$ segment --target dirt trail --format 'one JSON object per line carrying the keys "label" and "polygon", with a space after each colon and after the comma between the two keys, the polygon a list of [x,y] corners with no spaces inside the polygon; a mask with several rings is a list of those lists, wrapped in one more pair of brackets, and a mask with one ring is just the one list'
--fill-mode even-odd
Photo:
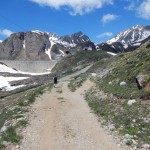
{"label": "dirt trail", "polygon": [[85,72],[90,66],[89,66],[73,75],[62,78],[56,88],[53,88],[51,92],[47,92],[36,100],[36,101],[31,107],[29,118],[30,125],[25,128],[23,132],[23,139],[21,145],[10,149],[13,150],[70,150],[125,150],[117,146],[116,140],[114,140],[112,136],[108,135],[104,129],[100,125],[98,121],[96,116],[92,113],[87,103],[84,99],[83,93],[94,85],[92,82],[88,80],[75,92],[71,92],[67,87],[68,81],[72,77],[81,73]]}
{"label": "dirt trail", "polygon": [[36,102],[32,106],[30,120],[30,125],[24,130],[23,134],[24,138],[20,146],[19,150],[124,150],[118,147],[115,140],[109,135],[105,132],[103,128],[100,127],[100,125],[95,116],[91,111],[83,97],[83,93],[92,86],[93,83],[88,80],[84,85],[75,92],[71,93],[67,86],[68,82],[67,81],[59,83],[56,88],[53,88],[51,92],[47,92],[42,96],[38,98]]}

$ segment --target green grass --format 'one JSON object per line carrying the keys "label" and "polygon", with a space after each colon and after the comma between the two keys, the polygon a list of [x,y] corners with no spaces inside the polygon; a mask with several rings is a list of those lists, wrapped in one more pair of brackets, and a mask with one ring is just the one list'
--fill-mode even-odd
{"label": "green grass", "polygon": [[42,86],[37,88],[28,90],[26,93],[26,95],[18,99],[15,106],[14,105],[14,109],[12,109],[4,110],[0,116],[0,128],[1,128],[6,120],[8,121],[9,120],[23,118],[17,122],[15,126],[11,126],[7,128],[6,132],[2,133],[0,136],[0,149],[2,149],[4,148],[3,141],[14,143],[16,143],[20,142],[21,138],[21,136],[17,134],[16,129],[17,131],[17,128],[25,127],[28,123],[28,120],[24,118],[24,113],[28,111],[25,107],[31,104],[35,101],[36,97],[37,97],[45,92],[45,88],[48,87],[48,89],[52,88],[52,86],[45,85],[47,86]]}
{"label": "green grass", "polygon": [[36,97],[38,97],[38,96],[43,94],[44,92],[45,86],[41,87],[40,87],[30,91],[29,92],[26,97],[22,98],[21,98],[17,101],[17,105],[20,106],[27,106],[31,104],[35,101]]}
{"label": "green grass", "polygon": [[56,65],[52,70],[53,73],[56,73],[60,75],[61,74],[65,75],[70,74],[74,72],[74,68],[78,66],[82,66],[82,68],[83,68],[90,63],[91,63],[95,62],[104,58],[109,58],[110,56],[110,55],[103,51],[80,51],[78,52],[74,55],[68,57],[63,60],[59,63],[56,64]]}
{"label": "green grass", "polygon": [[[133,98],[150,99],[150,91],[146,91],[144,88],[150,81],[150,56],[149,58],[150,53],[150,49],[139,49],[141,50],[136,50],[136,51],[125,54],[119,59],[118,59],[117,63],[112,64],[109,62],[108,64],[107,60],[105,60],[107,65],[105,66],[110,67],[112,67],[113,68],[111,72],[101,79],[102,78],[97,79],[96,82],[100,89],[101,89],[106,92],[111,93],[116,96],[122,98]],[[135,78],[139,75],[145,75],[145,77],[143,83],[143,89],[141,90],[138,89]],[[126,86],[120,86],[120,84],[123,80],[124,81],[126,82]],[[102,68],[104,68],[105,64],[104,59],[103,61]],[[119,58],[117,57],[119,56],[115,57],[113,58]],[[108,83],[111,82],[111,84]]]}
{"label": "green grass", "polygon": [[75,92],[78,87],[82,86],[83,83],[87,80],[87,76],[84,74],[74,77],[74,79],[70,81],[69,85],[68,83],[68,88],[73,92]]}
{"label": "green grass", "polygon": [[[96,90],[92,89],[86,93],[85,98],[88,102],[89,105],[94,112],[95,113],[101,118],[103,118],[105,126],[106,125],[110,123],[115,125],[115,127],[122,136],[126,134],[133,135],[133,139],[138,141],[138,145],[140,148],[141,144],[146,143],[150,144],[150,137],[149,120],[148,122],[150,111],[150,106],[145,104],[144,104],[139,100],[135,103],[130,106],[127,104],[128,100],[110,99],[111,98],[104,99],[102,98],[98,95]],[[129,141],[128,141],[129,143],[131,142]]]}
{"label": "green grass", "polygon": [[99,72],[97,71],[110,68],[114,68],[115,64],[124,56],[124,54],[120,54],[118,55],[113,57],[101,59],[95,62],[93,65],[93,66],[87,71],[91,73],[92,72]]}
{"label": "green grass", "polygon": [[25,127],[29,124],[27,119],[23,119],[21,120],[18,122],[17,122],[16,126],[19,127]]}
{"label": "green grass", "polygon": [[16,127],[12,126],[11,126],[7,128],[6,132],[2,134],[2,138],[4,142],[5,141],[13,143],[19,143],[22,137],[17,134],[16,131]]}

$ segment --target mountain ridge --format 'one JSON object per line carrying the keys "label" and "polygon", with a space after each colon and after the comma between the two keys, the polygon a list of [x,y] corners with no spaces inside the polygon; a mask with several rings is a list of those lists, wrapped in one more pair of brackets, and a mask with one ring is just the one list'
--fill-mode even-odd
{"label": "mountain ridge", "polygon": [[45,32],[37,30],[30,31],[24,32],[20,32],[11,34],[10,37],[0,43],[0,59],[17,60],[60,60],[69,55],[70,54],[74,54],[78,51],[85,50],[101,50],[114,53],[127,52],[132,51],[139,47],[144,43],[150,40],[150,26],[148,25],[146,26],[136,25],[124,31],[123,31],[118,34],[113,38],[107,41],[98,44],[94,44],[87,35],[80,31],[76,33],[69,35],[60,36],[55,33],[51,32]]}
{"label": "mountain ridge", "polygon": [[116,53],[121,52],[126,52],[135,50],[137,48],[147,41],[150,40],[150,26],[148,25],[146,26],[136,25],[123,31],[118,34],[113,38],[105,42],[103,42],[99,44],[98,43],[98,48],[101,49],[109,49],[111,51]]}
{"label": "mountain ridge", "polygon": [[11,36],[5,40],[0,44],[0,59],[6,59],[29,60],[48,60],[57,59],[58,56],[62,57],[66,56],[66,51],[68,51],[73,47],[80,43],[85,43],[90,41],[89,37],[82,33],[83,32],[78,32],[71,35],[67,35],[59,37],[57,34],[53,33],[44,32],[37,30],[33,30],[35,31],[20,32],[11,34]]}

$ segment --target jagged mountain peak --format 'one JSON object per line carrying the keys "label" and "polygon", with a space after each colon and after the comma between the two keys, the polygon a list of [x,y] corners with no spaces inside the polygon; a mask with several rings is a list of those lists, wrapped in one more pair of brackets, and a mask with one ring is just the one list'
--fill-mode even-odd
{"label": "jagged mountain peak", "polygon": [[88,42],[90,41],[89,37],[81,32],[78,32],[71,35],[62,36],[58,36],[56,33],[52,32],[45,32],[38,30],[35,30],[31,31],[14,33],[8,38],[1,43],[0,44],[0,58],[3,59],[23,60],[48,60],[57,59],[57,57],[62,57],[66,56],[66,51],[68,51],[78,45],[82,44],[84,49],[84,43]]}
{"label": "jagged mountain peak", "polygon": [[139,43],[140,45],[140,41],[142,41],[148,37],[149,35],[150,37],[150,26],[146,26],[136,25],[132,27],[122,32],[121,32],[113,38],[112,39],[107,41],[107,44],[111,44],[115,42],[119,42],[123,44],[127,44],[134,45],[136,42],[136,44]]}
{"label": "jagged mountain peak", "polygon": [[120,52],[124,51],[125,52],[132,51],[134,50],[150,39],[150,25],[144,26],[140,25],[136,25],[132,27],[131,27],[126,30],[123,31],[118,34],[113,38],[112,39],[102,43],[98,44],[98,49],[105,50],[117,53]]}
{"label": "jagged mountain peak", "polygon": [[142,29],[144,27],[141,25],[134,25],[134,26],[130,28],[132,29]]}
{"label": "jagged mountain peak", "polygon": [[80,36],[84,35],[82,31],[78,31],[80,32],[77,32],[71,35],[74,36]]}

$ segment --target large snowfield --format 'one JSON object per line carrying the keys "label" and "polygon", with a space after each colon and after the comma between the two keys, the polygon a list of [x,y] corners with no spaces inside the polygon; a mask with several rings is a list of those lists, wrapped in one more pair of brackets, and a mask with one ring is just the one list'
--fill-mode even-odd
{"label": "large snowfield", "polygon": [[[10,83],[12,81],[16,81],[23,80],[28,78],[30,77],[8,77],[0,76],[0,87],[1,91],[11,91],[24,86],[26,85],[11,86]],[[19,74],[34,75],[32,76],[37,75],[41,75],[50,74],[49,70],[48,72],[40,73],[34,73],[24,72],[13,69],[9,67],[4,64],[0,64],[0,73],[3,72],[7,72],[13,74]]]}

